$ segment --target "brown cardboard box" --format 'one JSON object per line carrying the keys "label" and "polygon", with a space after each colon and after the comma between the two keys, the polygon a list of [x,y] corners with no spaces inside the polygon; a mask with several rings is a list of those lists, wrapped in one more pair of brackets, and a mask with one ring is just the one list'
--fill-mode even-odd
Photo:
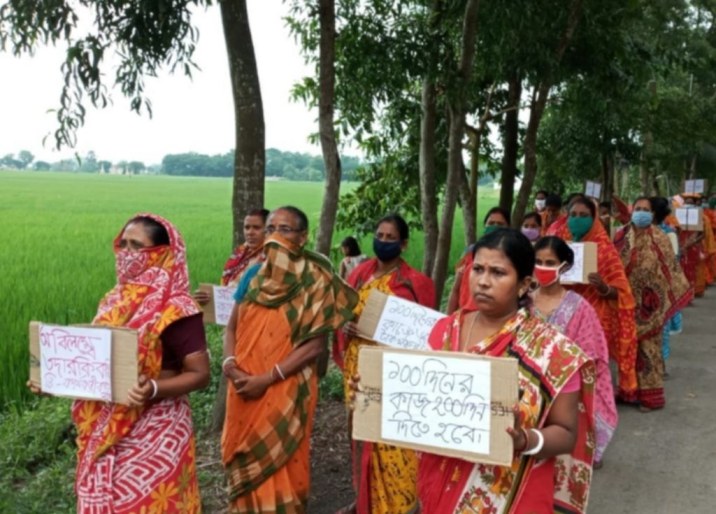
{"label": "brown cardboard box", "polygon": [[575,261],[572,268],[562,275],[560,281],[565,284],[578,283],[588,283],[588,276],[592,273],[596,273],[598,269],[597,243],[591,242],[571,242],[570,240],[569,245],[575,253]]}

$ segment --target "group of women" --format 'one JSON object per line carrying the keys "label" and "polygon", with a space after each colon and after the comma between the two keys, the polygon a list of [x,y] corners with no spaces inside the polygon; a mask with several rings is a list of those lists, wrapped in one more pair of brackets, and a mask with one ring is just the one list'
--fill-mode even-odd
{"label": "group of women", "polygon": [[[644,411],[664,407],[665,343],[670,323],[692,299],[697,280],[686,277],[679,260],[692,248],[684,244],[679,252],[674,250],[668,203],[658,198],[637,198],[629,221],[612,240],[598,217],[594,201],[576,194],[561,215],[545,209],[556,204],[553,196],[541,191],[534,212],[525,216],[521,230],[510,229],[510,213],[494,207],[485,218],[485,233],[459,261],[447,308],[449,316],[434,326],[428,342],[433,349],[514,358],[518,361],[520,393],[513,428],[507,429],[515,450],[511,466],[486,465],[375,443],[353,442],[355,500],[343,512],[400,514],[407,513],[585,512],[592,469],[599,467],[618,422],[609,359],[617,362],[616,398],[638,405]],[[200,294],[190,296],[184,242],[171,222],[150,213],[132,217],[115,238],[117,285],[101,300],[94,324],[137,329],[140,377],[128,394],[127,405],[77,399],[71,411],[78,430],[78,462],[76,480],[78,512],[199,512],[201,508],[196,475],[194,436],[186,394],[209,384],[209,360],[199,304],[209,299]],[[377,221],[373,242],[373,259],[362,255],[355,240],[345,239],[341,274],[358,294],[354,320],[335,333],[334,358],[344,372],[348,403],[360,389],[357,363],[360,346],[376,344],[362,337],[355,326],[371,290],[437,308],[433,280],[408,265],[402,257],[409,241],[409,228],[404,219],[394,213]],[[220,282],[237,287],[236,301],[243,301],[250,278],[262,264],[267,211],[255,210],[245,218],[244,241],[227,262]],[[575,263],[568,241],[596,243],[599,267],[586,284],[562,285],[559,277]],[[305,512],[304,499],[286,512]],[[696,238],[682,235],[682,241],[697,246]],[[263,390],[274,386],[273,371]]]}

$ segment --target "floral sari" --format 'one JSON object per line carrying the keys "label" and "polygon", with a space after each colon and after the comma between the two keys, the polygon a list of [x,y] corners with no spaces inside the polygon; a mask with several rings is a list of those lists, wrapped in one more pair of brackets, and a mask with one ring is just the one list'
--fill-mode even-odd
{"label": "floral sari", "polygon": [[[417,507],[417,494],[415,486],[418,462],[414,451],[384,444],[353,441],[353,468],[354,486],[357,492],[356,510],[358,514],[404,514],[415,511]],[[356,316],[360,316],[371,291],[376,290],[389,295],[394,295],[432,308],[434,300],[434,287],[431,279],[413,269],[404,262],[393,271],[378,278],[373,278],[378,263],[375,258],[358,266],[349,277],[349,284],[357,290],[360,299],[355,311]],[[339,344],[345,347],[344,357],[342,361],[344,373],[344,385],[348,399],[348,380],[357,373],[359,348],[365,345],[376,345],[371,341],[356,336],[348,340],[339,333]]]}
{"label": "floral sari", "polygon": [[[594,366],[581,349],[553,328],[525,310],[520,310],[499,332],[470,348],[469,352],[517,359],[520,396],[519,407],[528,428],[543,427],[555,399],[575,373],[579,373],[581,381],[578,420],[578,437],[573,453],[541,461],[534,457],[516,454],[510,467],[474,463],[427,453],[422,455],[419,466],[418,489],[423,514],[495,514],[502,513],[519,514],[552,512],[585,513],[591,479],[594,447],[593,404]],[[459,351],[460,329],[465,312],[459,311],[437,323],[430,336],[430,345],[436,350]]]}
{"label": "floral sari", "polygon": [[[616,361],[619,370],[618,381],[620,395],[632,395],[637,387],[636,370],[637,344],[634,314],[635,303],[630,284],[625,274],[624,267],[614,246],[602,225],[595,220],[589,232],[579,242],[593,242],[597,244],[598,260],[598,272],[606,284],[616,289],[617,299],[608,299],[601,295],[595,287],[590,284],[576,284],[568,286],[590,303],[598,315],[608,343],[610,358]],[[548,235],[555,235],[568,242],[573,239],[566,224],[557,232],[548,231]]]}
{"label": "floral sari", "polygon": [[631,224],[618,233],[615,243],[619,251],[632,287],[637,304],[636,317],[639,346],[637,361],[638,393],[626,399],[637,400],[646,408],[662,408],[665,404],[663,381],[664,375],[664,362],[662,350],[663,328],[668,320],[691,301],[693,292],[677,263],[670,241],[661,229],[652,225],[641,231],[636,231]]}
{"label": "floral sari", "polygon": [[[97,401],[78,400],[73,403],[72,416],[77,428],[78,458],[76,477],[77,511],[85,513],[201,512],[200,500],[196,475],[194,436],[187,397],[162,399],[139,408]],[[184,243],[178,232],[167,220],[153,214],[139,214],[153,219],[166,228],[171,245],[143,249],[130,255],[119,249],[119,242],[124,228],[113,242],[117,257],[117,284],[100,302],[93,324],[134,329],[138,332],[139,349],[138,356],[140,373],[155,379],[161,372],[162,353],[161,334],[172,322],[200,312],[190,295]]]}
{"label": "floral sari", "polygon": [[[247,400],[232,392],[227,395],[225,423],[221,441],[223,462],[227,473],[230,503],[228,512],[245,513],[305,513],[310,487],[310,469],[309,444],[317,397],[317,377],[314,364],[269,387],[261,399]],[[251,283],[244,300],[240,305],[236,334],[235,357],[241,369],[252,375],[266,373],[289,355],[293,349],[313,338],[327,334],[337,329],[353,317],[352,312],[358,297],[333,271],[329,262],[322,256],[297,247],[275,233],[265,244],[266,259]]]}
{"label": "floral sari", "polygon": [[262,245],[252,250],[248,248],[246,243],[237,247],[226,262],[221,277],[221,285],[224,286],[234,285],[238,283],[243,273],[250,265],[263,260]]}
{"label": "floral sari", "polygon": [[[571,340],[575,342],[595,363],[596,373],[595,406],[596,444],[595,461],[600,462],[617,426],[618,418],[609,366],[609,358],[606,340],[598,318],[594,310],[586,300],[573,291],[567,291],[561,303],[545,320],[557,328]],[[541,315],[536,308],[536,314]]]}

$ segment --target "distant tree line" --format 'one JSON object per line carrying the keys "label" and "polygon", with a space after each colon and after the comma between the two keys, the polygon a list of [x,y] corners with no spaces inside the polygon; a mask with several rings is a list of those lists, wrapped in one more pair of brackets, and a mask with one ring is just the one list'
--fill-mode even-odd
{"label": "distant tree line", "polygon": [[[193,152],[167,155],[163,158],[161,166],[161,173],[170,175],[185,176],[234,177],[234,152],[230,151],[224,154],[209,155]],[[295,152],[284,152],[270,147],[266,152],[265,173],[267,177],[274,177],[299,181],[314,181],[319,182],[324,180],[325,167],[321,156]],[[342,156],[343,180],[350,181],[357,180],[357,171],[361,164],[360,160],[356,157],[348,156]]]}
{"label": "distant tree line", "polygon": [[16,154],[9,153],[0,158],[0,169],[9,169],[43,171],[63,171],[93,173],[138,174],[145,172],[159,173],[159,165],[146,166],[142,161],[130,161],[122,160],[115,163],[107,160],[100,160],[92,150],[84,156],[77,156],[76,158],[62,159],[51,163],[43,160],[36,160],[33,154],[26,150],[22,150]]}

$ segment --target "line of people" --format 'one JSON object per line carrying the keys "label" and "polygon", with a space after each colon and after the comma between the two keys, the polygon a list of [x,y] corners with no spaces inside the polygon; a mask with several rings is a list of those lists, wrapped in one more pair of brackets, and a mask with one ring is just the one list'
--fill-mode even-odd
{"label": "line of people", "polygon": [[[509,229],[510,214],[495,207],[485,218],[485,233],[458,263],[445,317],[433,330],[428,344],[437,349],[517,358],[520,395],[512,437],[516,455],[511,467],[481,465],[382,444],[353,442],[355,502],[342,511],[359,513],[528,512],[585,512],[593,465],[598,468],[618,423],[614,397],[648,410],[664,407],[664,361],[668,354],[668,335],[680,312],[716,275],[716,247],[707,213],[704,235],[679,231],[680,250],[674,251],[669,203],[659,198],[636,199],[628,222],[611,240],[593,200],[574,194],[562,213],[560,198],[540,191],[535,202],[537,211],[526,216],[520,231]],[[316,361],[334,337],[334,359],[343,370],[348,405],[361,385],[356,372],[359,347],[375,343],[360,337],[355,325],[370,292],[376,290],[437,308],[433,280],[409,266],[401,257],[409,242],[409,225],[395,213],[377,221],[373,244],[374,259],[363,257],[355,241],[345,240],[344,282],[326,258],[305,248],[309,222],[301,210],[287,205],[274,211],[254,210],[245,217],[245,243],[227,260],[220,283],[236,287],[235,305],[224,336],[222,371],[230,385],[221,448],[229,489],[229,512],[306,512],[310,486],[309,444],[317,397]],[[71,410],[78,432],[78,463],[75,487],[79,512],[199,512],[201,508],[196,473],[194,437],[186,395],[209,384],[209,360],[199,305],[209,299],[189,292],[184,242],[172,223],[152,213],[132,217],[114,240],[118,284],[101,300],[94,323],[138,330],[140,377],[128,395],[128,406],[78,399]],[[566,241],[590,241],[598,244],[598,272],[589,276],[589,283],[563,286],[558,277],[573,264],[574,256]],[[609,360],[617,362],[617,395],[613,391]]]}

